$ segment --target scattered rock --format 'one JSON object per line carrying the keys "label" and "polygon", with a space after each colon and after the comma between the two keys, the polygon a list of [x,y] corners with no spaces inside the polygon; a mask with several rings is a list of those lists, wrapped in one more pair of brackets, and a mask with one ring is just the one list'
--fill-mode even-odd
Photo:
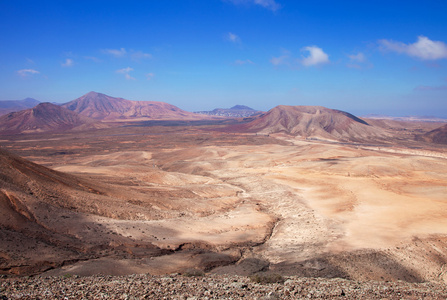
{"label": "scattered rock", "polygon": [[342,279],[307,278],[294,276],[286,278],[284,283],[259,284],[251,281],[249,277],[239,276],[208,275],[197,277],[188,277],[180,275],[162,276],[145,275],[111,276],[100,275],[88,277],[10,277],[0,279],[0,300],[11,299],[154,299],[236,299],[244,298],[249,299],[299,299],[303,298],[336,299],[427,299],[445,299],[447,295],[447,286],[433,282],[422,283],[365,281],[361,282]]}

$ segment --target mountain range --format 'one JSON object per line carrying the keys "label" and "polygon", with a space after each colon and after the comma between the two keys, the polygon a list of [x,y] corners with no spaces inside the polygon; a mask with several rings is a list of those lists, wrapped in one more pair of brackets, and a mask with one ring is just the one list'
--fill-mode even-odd
{"label": "mountain range", "polygon": [[79,114],[80,115],[99,120],[108,120],[106,121],[129,119],[134,119],[169,120],[200,119],[200,117],[196,114],[182,110],[175,106],[164,102],[148,101],[134,101],[108,96],[104,94],[94,92],[93,91],[61,106]]}
{"label": "mountain range", "polygon": [[[229,109],[216,109],[212,111],[195,113],[188,112],[168,103],[152,101],[135,101],[118,98],[95,92],[90,92],[72,101],[61,105],[46,103],[40,103],[34,107],[0,116],[0,133],[9,134],[40,132],[59,132],[69,130],[78,130],[107,127],[110,123],[153,120],[173,120],[180,121],[203,120],[218,117],[232,117],[243,118],[246,123],[230,126],[225,130],[231,130],[264,134],[282,133],[294,136],[341,141],[362,141],[384,139],[390,136],[386,126],[380,126],[381,120],[371,119],[361,119],[347,112],[318,106],[291,106],[279,105],[264,113],[242,105],[236,105]],[[447,128],[443,126],[426,134],[417,136],[418,140],[436,143],[447,143]],[[37,100],[29,98],[21,101],[3,101],[3,107],[12,109],[19,104],[24,106],[35,104]],[[387,122],[402,122],[395,120],[382,120]]]}
{"label": "mountain range", "polygon": [[0,101],[0,116],[8,113],[22,110],[33,107],[40,103],[38,100],[31,98],[26,98],[22,100],[8,100]]}
{"label": "mountain range", "polygon": [[224,108],[217,108],[211,111],[199,111],[195,113],[206,115],[219,116],[227,117],[244,118],[249,117],[260,114],[263,112],[255,110],[247,106],[241,105],[236,105],[228,109]]}
{"label": "mountain range", "polygon": [[134,101],[108,96],[104,94],[94,92],[90,92],[70,102],[60,105],[48,103],[41,103],[34,107],[6,114],[0,117],[0,132],[3,134],[10,134],[40,132],[57,132],[76,129],[77,130],[93,128],[106,127],[108,122],[125,121],[156,120],[199,120],[207,118],[204,116],[185,111],[173,105],[164,102],[146,101]]}

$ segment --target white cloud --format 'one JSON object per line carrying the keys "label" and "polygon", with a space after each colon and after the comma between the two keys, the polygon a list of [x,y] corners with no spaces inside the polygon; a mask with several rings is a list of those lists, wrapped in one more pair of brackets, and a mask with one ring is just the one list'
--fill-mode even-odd
{"label": "white cloud", "polygon": [[128,80],[135,80],[135,78],[130,76],[129,72],[133,71],[133,68],[128,67],[126,68],[120,69],[116,71],[116,73],[123,74],[124,74],[125,78]]}
{"label": "white cloud", "polygon": [[413,57],[419,58],[423,60],[433,60],[447,58],[447,46],[444,42],[438,41],[433,41],[428,38],[424,36],[418,36],[417,42],[410,44],[406,44],[401,42],[397,42],[390,40],[383,39],[378,41],[380,45],[383,50],[387,50],[399,53],[403,53]]}
{"label": "white cloud", "polygon": [[17,72],[20,76],[25,77],[26,77],[33,74],[40,74],[40,72],[36,70],[32,69],[20,69],[22,70],[18,70]]}
{"label": "white cloud", "polygon": [[309,56],[303,58],[301,62],[302,64],[306,66],[310,66],[322,64],[329,63],[329,59],[327,54],[320,48],[316,46],[309,46],[304,48],[303,47],[302,51],[307,51],[309,52]]}
{"label": "white cloud", "polygon": [[254,64],[255,63],[248,59],[246,60],[236,60],[234,63],[237,65]]}
{"label": "white cloud", "polygon": [[131,54],[131,56],[132,60],[139,61],[143,59],[151,59],[152,57],[152,55],[148,53],[145,53],[141,51],[136,51]]}
{"label": "white cloud", "polygon": [[111,55],[118,58],[121,57],[125,56],[127,52],[124,47],[119,49],[106,49],[102,50],[103,53]]}
{"label": "white cloud", "polygon": [[68,58],[67,58],[65,62],[60,65],[63,67],[70,67],[74,65],[74,61],[72,59]]}
{"label": "white cloud", "polygon": [[275,11],[281,8],[281,5],[274,0],[223,0],[226,2],[230,2],[236,5],[241,5],[254,4],[259,5],[265,8],[270,10]]}
{"label": "white cloud", "polygon": [[155,75],[154,73],[147,73],[146,76],[147,80],[151,80]]}
{"label": "white cloud", "polygon": [[232,42],[235,43],[240,42],[240,38],[237,35],[230,32],[226,35],[226,38],[227,40]]}

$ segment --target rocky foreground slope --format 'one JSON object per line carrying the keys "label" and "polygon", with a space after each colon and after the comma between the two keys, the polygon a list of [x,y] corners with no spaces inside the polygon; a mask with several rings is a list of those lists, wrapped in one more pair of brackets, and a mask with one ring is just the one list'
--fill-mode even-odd
{"label": "rocky foreground slope", "polygon": [[433,283],[414,284],[405,282],[377,282],[373,281],[361,282],[338,279],[304,278],[294,277],[275,277],[272,283],[267,282],[270,277],[215,276],[187,276],[175,274],[167,276],[134,275],[117,277],[107,276],[80,277],[20,278],[0,279],[0,299],[192,299],[312,299],[443,299],[447,298],[447,286]]}

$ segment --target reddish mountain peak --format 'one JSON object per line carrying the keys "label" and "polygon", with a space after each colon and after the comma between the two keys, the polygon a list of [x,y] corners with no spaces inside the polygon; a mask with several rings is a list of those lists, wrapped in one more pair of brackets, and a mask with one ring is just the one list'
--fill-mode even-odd
{"label": "reddish mountain peak", "polygon": [[95,92],[89,92],[81,97],[62,105],[64,107],[81,115],[100,120],[144,119],[147,118],[158,120],[165,119],[176,119],[180,120],[185,119],[197,119],[202,117],[192,113],[184,111],[177,107],[168,103],[151,101],[134,101],[118,98]]}

